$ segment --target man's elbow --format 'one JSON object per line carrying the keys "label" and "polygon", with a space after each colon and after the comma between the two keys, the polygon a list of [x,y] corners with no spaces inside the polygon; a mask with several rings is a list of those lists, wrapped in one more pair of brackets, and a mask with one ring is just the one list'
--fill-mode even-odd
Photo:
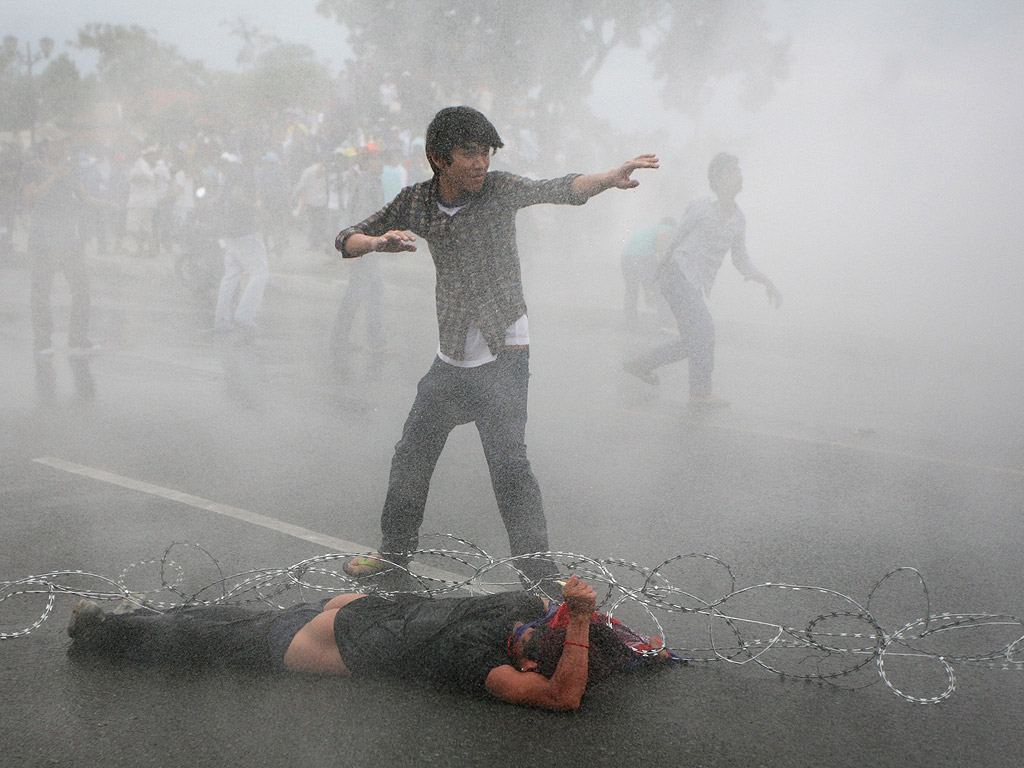
{"label": "man's elbow", "polygon": [[576,711],[581,708],[584,690],[555,690],[550,693],[548,708],[557,711]]}
{"label": "man's elbow", "polygon": [[562,711],[566,712],[577,711],[581,708],[582,702],[582,697],[576,697],[570,699],[564,700],[558,705],[552,708],[558,711]]}
{"label": "man's elbow", "polygon": [[343,258],[356,258],[362,254],[348,252],[345,247],[346,243],[354,233],[346,231],[342,231],[336,236],[335,243],[335,248]]}

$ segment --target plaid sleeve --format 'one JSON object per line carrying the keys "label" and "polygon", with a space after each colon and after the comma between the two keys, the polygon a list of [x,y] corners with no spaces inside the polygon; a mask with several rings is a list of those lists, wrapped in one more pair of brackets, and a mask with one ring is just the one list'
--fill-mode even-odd
{"label": "plaid sleeve", "polygon": [[344,258],[356,258],[345,249],[345,243],[350,236],[357,233],[375,237],[392,230],[403,230],[414,229],[410,214],[418,191],[416,187],[407,187],[400,192],[398,196],[382,209],[371,215],[359,223],[342,230],[336,237],[335,246]]}
{"label": "plaid sleeve", "polygon": [[502,192],[516,208],[520,208],[542,203],[553,204],[582,205],[589,201],[587,196],[576,194],[572,189],[573,180],[581,174],[571,174],[555,179],[536,180],[504,172],[493,172]]}

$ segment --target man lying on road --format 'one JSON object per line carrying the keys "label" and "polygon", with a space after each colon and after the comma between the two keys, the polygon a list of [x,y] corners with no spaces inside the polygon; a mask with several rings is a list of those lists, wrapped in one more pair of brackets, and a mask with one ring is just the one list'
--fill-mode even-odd
{"label": "man lying on road", "polygon": [[380,595],[349,592],[319,603],[304,603],[284,609],[256,610],[240,606],[214,605],[176,608],[162,613],[146,609],[123,613],[104,613],[97,603],[83,599],[76,605],[67,631],[73,640],[70,651],[141,663],[243,668],[340,675],[347,674],[425,678],[437,684],[469,692],[484,692],[511,703],[557,710],[578,710],[585,689],[612,672],[630,669],[649,661],[675,659],[656,639],[644,638],[615,620],[596,612],[596,591],[574,574],[563,586],[564,605],[553,608],[546,599],[520,591],[481,596],[434,598],[414,594]]}

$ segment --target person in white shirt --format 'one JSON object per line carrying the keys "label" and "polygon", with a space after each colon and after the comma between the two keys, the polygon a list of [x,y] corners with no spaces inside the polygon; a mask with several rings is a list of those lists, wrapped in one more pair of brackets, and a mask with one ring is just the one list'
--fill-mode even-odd
{"label": "person in white shirt", "polygon": [[732,263],[744,277],[764,285],[770,302],[777,307],[781,305],[782,295],[771,281],[753,265],[747,252],[745,240],[746,225],[744,215],[734,200],[742,189],[743,178],[737,157],[726,153],[720,153],[711,160],[708,171],[709,184],[715,197],[703,197],[689,204],[665,257],[658,266],[656,280],[678,324],[680,337],[627,361],[624,365],[626,371],[652,386],[658,383],[656,368],[689,358],[690,404],[697,407],[725,407],[729,402],[712,393],[715,335],[714,324],[704,299],[709,293],[727,252],[731,253]]}
{"label": "person in white shirt", "polygon": [[157,252],[154,229],[155,212],[158,200],[157,194],[157,180],[152,163],[156,161],[158,151],[157,147],[152,146],[145,149],[129,170],[129,191],[126,206],[126,233],[134,239],[136,255],[144,255],[155,256]]}

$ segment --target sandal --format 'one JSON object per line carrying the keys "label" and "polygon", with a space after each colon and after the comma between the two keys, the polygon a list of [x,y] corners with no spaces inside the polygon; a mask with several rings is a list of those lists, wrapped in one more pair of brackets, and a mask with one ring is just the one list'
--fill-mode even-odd
{"label": "sandal", "polygon": [[351,559],[344,565],[344,569],[347,574],[354,577],[364,577],[376,575],[392,569],[397,566],[390,562],[382,559],[382,556],[378,553],[373,553],[368,555],[355,557]]}

